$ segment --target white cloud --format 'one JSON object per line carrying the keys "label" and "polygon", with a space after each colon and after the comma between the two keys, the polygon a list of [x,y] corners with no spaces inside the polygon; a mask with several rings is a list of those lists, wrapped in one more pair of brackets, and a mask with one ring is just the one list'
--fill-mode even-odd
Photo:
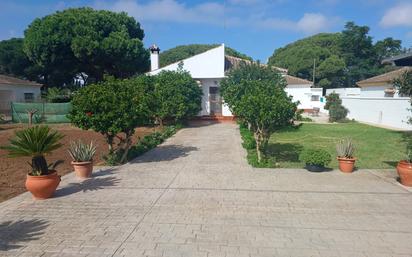
{"label": "white cloud", "polygon": [[[101,9],[109,9],[115,11],[123,11],[133,16],[140,21],[165,21],[187,23],[205,23],[210,24],[223,25],[224,12],[224,8],[222,4],[214,2],[207,2],[192,6],[188,6],[175,0],[162,0],[150,1],[146,3],[141,3],[134,0],[119,0],[113,4],[110,4],[103,1],[98,1],[95,3],[95,7]],[[235,23],[236,19],[227,19],[227,23]]]}
{"label": "white cloud", "polygon": [[[156,0],[143,3],[137,0],[118,0],[115,2],[108,2],[104,0],[97,0],[93,6],[98,9],[107,9],[119,12],[124,11],[138,20],[144,23],[148,21],[155,22],[201,23],[219,26],[246,26],[274,30],[286,30],[311,34],[328,30],[334,23],[334,18],[327,17],[319,13],[305,13],[300,19],[296,20],[266,17],[263,13],[258,14],[251,12],[244,14],[237,9],[233,9],[231,4],[251,4],[266,1],[264,0],[229,0],[229,4],[225,7],[222,3],[214,2],[206,2],[194,5],[189,5],[182,3],[177,0]],[[275,0],[278,1],[286,1],[284,0]]]}
{"label": "white cloud", "polygon": [[401,3],[386,11],[380,22],[380,25],[384,27],[406,26],[412,26],[412,3]]}
{"label": "white cloud", "polygon": [[254,21],[257,27],[269,29],[280,30],[290,30],[295,31],[302,32],[306,34],[312,34],[329,30],[331,26],[335,23],[336,18],[329,18],[321,14],[317,13],[306,13],[297,21],[285,19],[273,18],[268,18],[258,19]]}

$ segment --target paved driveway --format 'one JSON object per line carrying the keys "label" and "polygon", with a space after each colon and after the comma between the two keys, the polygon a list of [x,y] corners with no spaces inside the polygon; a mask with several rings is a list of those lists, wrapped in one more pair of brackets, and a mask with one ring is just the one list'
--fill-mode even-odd
{"label": "paved driveway", "polygon": [[235,257],[254,256],[412,256],[412,194],[395,183],[390,172],[360,171],[350,175],[335,171],[323,173],[312,173],[302,170],[251,169],[246,163],[237,127],[233,124],[217,124],[183,129],[164,144],[131,163],[118,168],[106,169],[96,173],[94,178],[81,183],[71,175],[65,176],[55,198],[43,201],[32,201],[30,195],[25,194],[0,204],[0,256],[179,256],[196,257],[231,256]]}

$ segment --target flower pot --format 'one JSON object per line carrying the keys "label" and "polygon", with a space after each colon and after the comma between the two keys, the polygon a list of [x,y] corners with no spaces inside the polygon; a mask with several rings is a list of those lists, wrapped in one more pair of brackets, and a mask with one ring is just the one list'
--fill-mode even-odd
{"label": "flower pot", "polygon": [[76,176],[80,178],[87,178],[91,177],[92,172],[93,168],[93,163],[92,161],[82,162],[78,162],[72,161],[71,164],[73,165]]}
{"label": "flower pot", "polygon": [[56,171],[53,171],[52,173],[48,175],[36,176],[27,175],[26,181],[25,185],[27,190],[32,193],[34,199],[41,200],[49,198],[52,196],[60,182],[60,176],[58,176]]}
{"label": "flower pot", "polygon": [[405,160],[401,160],[398,164],[397,167],[397,171],[400,178],[400,180],[401,184],[405,186],[412,187],[412,163],[410,163]]}
{"label": "flower pot", "polygon": [[337,159],[339,163],[339,168],[342,172],[347,173],[351,173],[353,172],[356,159],[354,158],[337,157]]}
{"label": "flower pot", "polygon": [[314,165],[306,164],[305,168],[309,171],[314,172],[321,172],[325,170],[325,167],[324,166]]}

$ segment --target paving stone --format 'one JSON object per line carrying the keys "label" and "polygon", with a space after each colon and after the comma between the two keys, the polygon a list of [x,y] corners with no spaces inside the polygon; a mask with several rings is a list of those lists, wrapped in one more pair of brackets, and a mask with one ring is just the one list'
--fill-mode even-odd
{"label": "paving stone", "polygon": [[412,192],[398,185],[393,171],[361,170],[351,174],[343,174],[338,171],[312,173],[299,169],[254,169],[247,164],[237,125],[224,123],[185,128],[160,146],[124,166],[98,168],[91,179],[81,182],[71,174],[64,177],[54,198],[43,201],[35,201],[26,193],[0,204],[0,256],[130,256],[163,257],[167,256],[208,257],[321,256],[394,256],[399,257],[412,256],[412,218]]}

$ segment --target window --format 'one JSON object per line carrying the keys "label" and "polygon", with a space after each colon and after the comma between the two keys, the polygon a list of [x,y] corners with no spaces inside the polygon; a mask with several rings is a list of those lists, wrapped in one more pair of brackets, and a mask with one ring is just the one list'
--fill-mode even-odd
{"label": "window", "polygon": [[34,98],[34,93],[24,93],[24,98],[25,102],[33,102]]}
{"label": "window", "polygon": [[311,97],[311,101],[319,101],[320,100],[320,96],[318,95],[312,95]]}

